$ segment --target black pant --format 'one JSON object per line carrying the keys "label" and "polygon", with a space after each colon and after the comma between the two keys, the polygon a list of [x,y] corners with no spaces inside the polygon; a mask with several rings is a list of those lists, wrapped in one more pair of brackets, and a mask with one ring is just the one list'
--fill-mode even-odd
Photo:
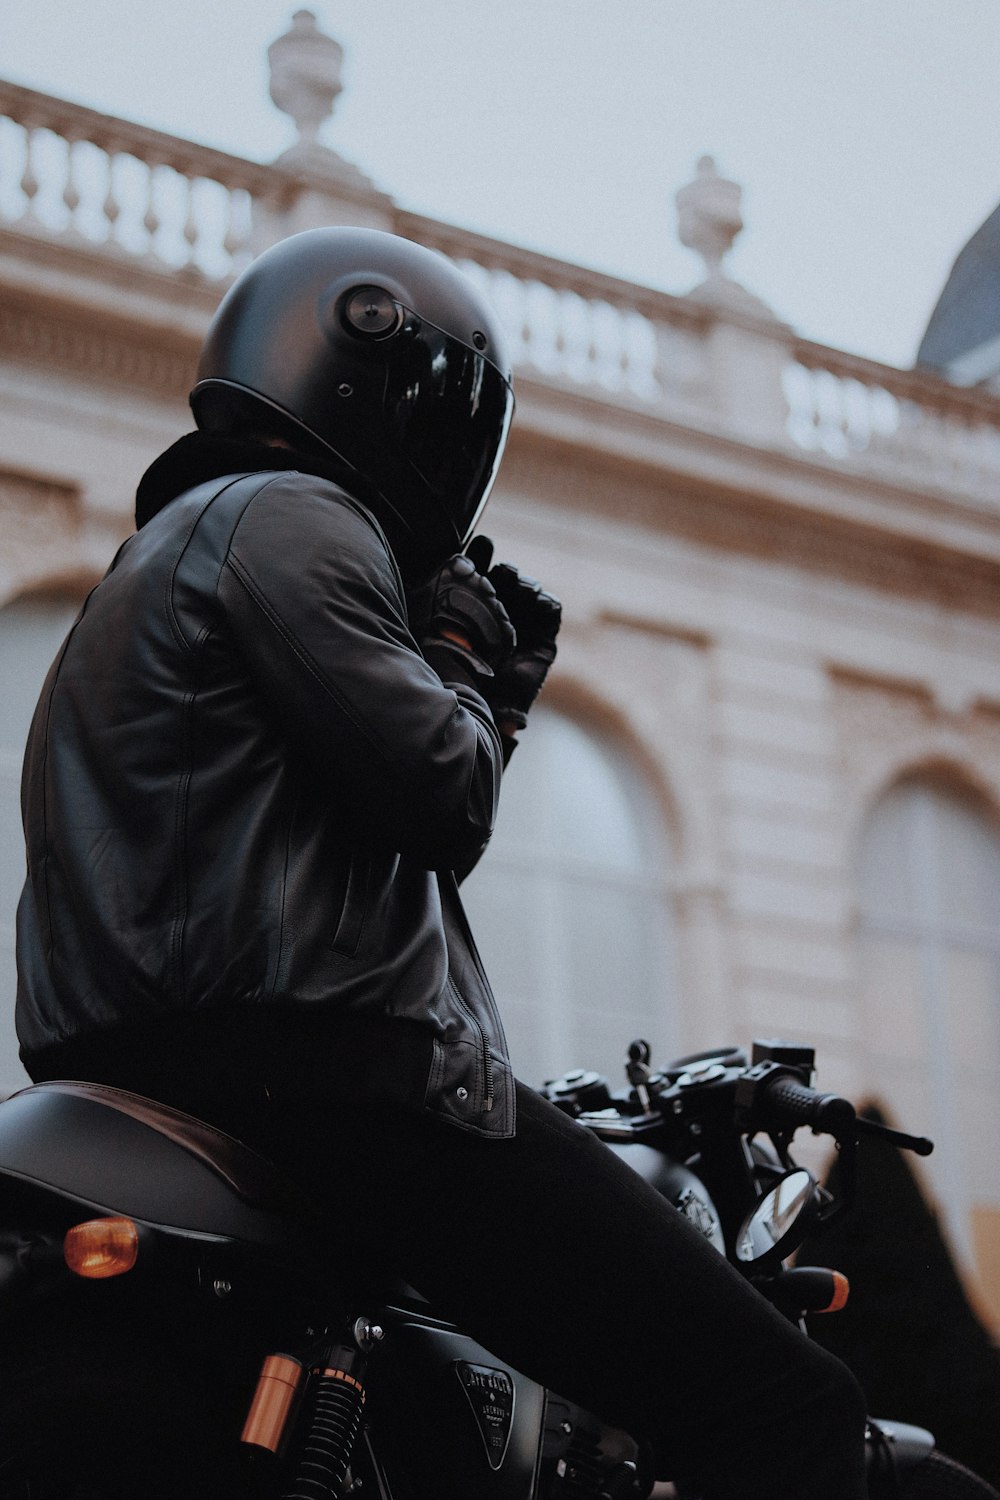
{"label": "black pant", "polygon": [[363,1264],[396,1269],[446,1316],[512,1366],[657,1448],[661,1476],[696,1475],[713,1500],[864,1500],[864,1397],[846,1368],[814,1344],[761,1299],[678,1212],[597,1140],[529,1089],[518,1084],[518,1129],[514,1140],[485,1140],[413,1112],[375,1107],[325,1107],[313,1101],[276,1100],[254,1129],[259,1144],[310,1192],[344,1204]]}

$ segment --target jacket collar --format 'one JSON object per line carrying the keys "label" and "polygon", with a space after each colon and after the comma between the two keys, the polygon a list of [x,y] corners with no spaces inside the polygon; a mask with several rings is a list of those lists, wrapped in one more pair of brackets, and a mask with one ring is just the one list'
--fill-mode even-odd
{"label": "jacket collar", "polygon": [[196,431],[183,436],[155,460],[142,477],[137,490],[135,516],[137,528],[141,528],[172,500],[199,484],[234,473],[298,470],[328,479],[353,493],[358,493],[357,476],[333,457],[329,459],[299,450]]}

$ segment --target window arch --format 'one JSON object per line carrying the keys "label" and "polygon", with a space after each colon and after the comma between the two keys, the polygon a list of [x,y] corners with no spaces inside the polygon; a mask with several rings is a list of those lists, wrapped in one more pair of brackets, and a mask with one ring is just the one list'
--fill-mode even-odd
{"label": "window arch", "polygon": [[995,1143],[1000,1135],[1000,831],[986,800],[940,776],[922,774],[906,777],[881,797],[870,816],[860,850],[860,950],[866,1036],[872,1047],[876,1086],[885,1087],[910,1127],[933,1134],[937,1149],[929,1164],[956,1248],[968,1265],[975,1265],[1000,1315],[1000,1284],[989,1288],[991,1263],[1000,1268],[1000,1183],[996,1172]]}
{"label": "window arch", "polygon": [[670,1051],[676,1005],[672,977],[666,842],[658,805],[632,759],[617,742],[552,709],[538,708],[505,776],[497,828],[485,857],[463,887],[463,899],[504,1019],[515,1069],[526,1082],[538,1083],[571,1067],[595,1067],[619,1082],[627,1043],[637,1035],[648,1036],[660,1058]]}

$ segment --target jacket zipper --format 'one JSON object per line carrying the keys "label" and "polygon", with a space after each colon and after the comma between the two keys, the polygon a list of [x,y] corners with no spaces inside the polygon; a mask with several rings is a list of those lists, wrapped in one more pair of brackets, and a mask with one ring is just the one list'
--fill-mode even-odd
{"label": "jacket zipper", "polygon": [[460,991],[454,980],[449,976],[450,987],[457,999],[461,1008],[478,1035],[483,1076],[484,1112],[491,1112],[494,1106],[494,1073],[488,1038],[485,1030]]}
{"label": "jacket zipper", "polygon": [[479,1026],[483,1058],[483,1065],[485,1090],[484,1107],[486,1112],[492,1111],[494,1103],[494,1079],[492,1058],[487,1037],[485,1031]]}

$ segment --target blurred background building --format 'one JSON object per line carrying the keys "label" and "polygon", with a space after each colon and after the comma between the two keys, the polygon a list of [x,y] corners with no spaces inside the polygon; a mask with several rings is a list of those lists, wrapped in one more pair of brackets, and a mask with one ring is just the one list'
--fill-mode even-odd
{"label": "blurred background building", "polygon": [[298,142],[267,166],[0,81],[0,654],[4,695],[0,727],[0,1089],[22,1084],[13,1031],[13,915],[24,872],[17,792],[23,743],[41,679],[83,599],[131,528],[135,483],[150,460],[192,424],[186,402],[204,329],[228,281],[261,247],[314,224],[361,223],[409,236],[450,256],[483,286],[506,321],[514,348],[518,414],[487,522],[498,549],[563,597],[566,617],[557,669],[507,777],[499,833],[467,896],[522,1077],[535,1082],[571,1066],[598,1067],[618,1081],[628,1040],[648,1036],[655,1058],[777,1034],[817,1045],[822,1086],[858,1098],[875,1092],[905,1126],[937,1139],[927,1176],[970,1287],[1000,1325],[1000,788],[1000,401],[989,389],[999,328],[977,314],[996,227],[955,271],[914,370],[900,370],[804,340],[726,272],[728,250],[741,229],[740,190],[706,156],[677,196],[679,237],[704,259],[704,280],[685,298],[657,292],[406,211],[319,138],[340,86],[341,49],[302,11],[271,50],[271,98],[294,119]]}

